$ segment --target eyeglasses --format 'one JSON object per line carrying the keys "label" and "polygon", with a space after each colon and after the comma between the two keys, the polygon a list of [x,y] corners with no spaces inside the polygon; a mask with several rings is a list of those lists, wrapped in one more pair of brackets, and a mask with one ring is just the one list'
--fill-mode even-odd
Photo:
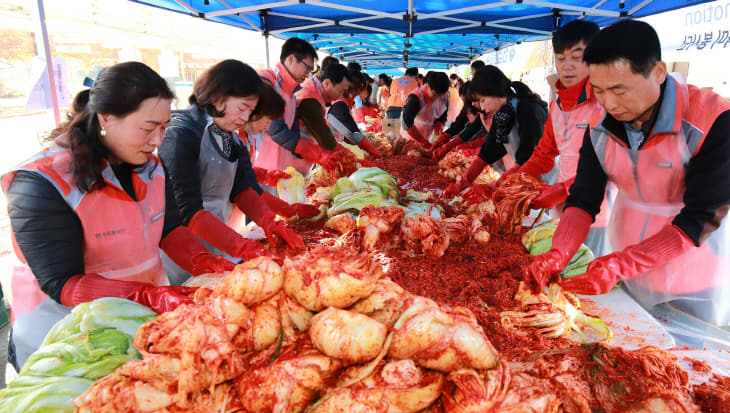
{"label": "eyeglasses", "polygon": [[302,59],[297,59],[298,62],[303,64],[307,70],[307,73],[311,73],[315,68],[316,66],[314,65],[310,65]]}

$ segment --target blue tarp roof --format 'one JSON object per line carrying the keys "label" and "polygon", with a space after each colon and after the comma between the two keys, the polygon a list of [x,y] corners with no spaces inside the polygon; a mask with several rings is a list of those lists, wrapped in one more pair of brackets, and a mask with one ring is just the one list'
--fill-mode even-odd
{"label": "blue tarp roof", "polygon": [[604,26],[624,17],[641,17],[674,9],[703,3],[710,0],[563,0],[549,1],[527,0],[360,0],[356,1],[336,0],[290,0],[276,1],[254,0],[130,0],[137,2],[279,37],[298,37],[306,39],[319,49],[324,50],[346,61],[357,60],[369,69],[412,66],[445,68],[452,65],[468,63],[474,58],[491,50],[497,50],[520,42],[547,39],[560,25],[577,18],[585,18]]}

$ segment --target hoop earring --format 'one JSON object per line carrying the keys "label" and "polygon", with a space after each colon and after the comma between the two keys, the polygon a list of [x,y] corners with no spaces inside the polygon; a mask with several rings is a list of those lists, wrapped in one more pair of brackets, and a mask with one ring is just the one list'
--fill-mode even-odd
{"label": "hoop earring", "polygon": [[106,135],[106,131],[104,127],[102,127],[100,131],[100,135],[101,137],[105,137]]}

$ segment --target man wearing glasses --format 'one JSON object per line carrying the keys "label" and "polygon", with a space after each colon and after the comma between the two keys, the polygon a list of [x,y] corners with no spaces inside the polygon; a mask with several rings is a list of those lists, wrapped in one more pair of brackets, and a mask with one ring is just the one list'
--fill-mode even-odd
{"label": "man wearing glasses", "polygon": [[282,46],[279,63],[272,69],[263,70],[259,73],[260,77],[273,85],[286,102],[285,110],[283,119],[275,120],[265,133],[254,166],[270,170],[282,170],[289,166],[293,166],[302,173],[306,172],[311,163],[301,158],[307,151],[312,143],[300,138],[299,122],[296,118],[296,99],[293,94],[299,86],[315,68],[317,54],[312,45],[303,39],[295,38],[289,38]]}

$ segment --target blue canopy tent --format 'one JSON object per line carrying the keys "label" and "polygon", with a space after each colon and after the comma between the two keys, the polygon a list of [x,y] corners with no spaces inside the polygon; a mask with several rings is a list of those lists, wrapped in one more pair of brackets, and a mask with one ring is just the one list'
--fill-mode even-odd
{"label": "blue canopy tent", "polygon": [[381,71],[409,66],[440,68],[469,63],[472,59],[485,53],[525,41],[541,40],[551,37],[552,32],[566,22],[579,18],[589,19],[603,26],[625,17],[642,17],[674,9],[703,3],[710,0],[558,0],[552,1],[530,0],[390,0],[362,0],[356,1],[336,0],[132,0],[136,2],[192,15],[196,17],[260,32],[268,42],[268,36],[305,38],[316,47],[347,61],[358,60],[368,69]]}

